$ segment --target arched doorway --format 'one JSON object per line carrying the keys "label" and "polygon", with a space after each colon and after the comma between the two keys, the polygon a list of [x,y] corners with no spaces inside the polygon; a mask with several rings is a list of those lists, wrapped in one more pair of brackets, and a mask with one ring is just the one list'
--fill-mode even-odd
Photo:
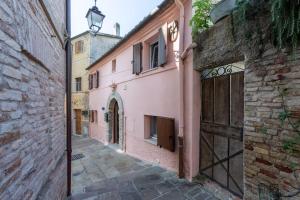
{"label": "arched doorway", "polygon": [[108,99],[107,106],[108,119],[107,126],[107,130],[106,139],[108,143],[113,144],[118,144],[121,150],[122,148],[123,150],[124,136],[124,130],[123,126],[124,118],[124,114],[123,103],[121,97],[117,92],[113,92]]}

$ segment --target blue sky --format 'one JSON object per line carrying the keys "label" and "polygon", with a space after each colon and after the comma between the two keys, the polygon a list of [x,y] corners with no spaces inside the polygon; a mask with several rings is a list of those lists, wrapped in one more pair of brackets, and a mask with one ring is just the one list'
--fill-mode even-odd
{"label": "blue sky", "polygon": [[[123,36],[127,33],[146,16],[160,4],[164,0],[98,0],[97,5],[99,9],[106,17],[102,28],[100,32],[106,33],[113,34],[113,26],[117,21],[121,26],[121,36]],[[72,36],[77,35],[87,30],[88,28],[87,22],[85,17],[88,9],[94,5],[94,0],[72,0],[71,4],[72,14]]]}

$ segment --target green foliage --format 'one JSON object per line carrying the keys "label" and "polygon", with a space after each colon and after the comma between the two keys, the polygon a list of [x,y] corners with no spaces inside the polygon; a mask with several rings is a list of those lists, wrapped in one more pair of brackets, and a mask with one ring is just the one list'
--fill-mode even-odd
{"label": "green foliage", "polygon": [[287,152],[291,154],[293,154],[295,150],[295,146],[298,144],[293,140],[284,140],[283,143],[283,149]]}
{"label": "green foliage", "polygon": [[236,12],[236,17],[235,17],[238,23],[244,23],[246,21],[246,17],[247,11],[249,11],[251,9],[251,5],[248,0],[236,0],[236,4],[237,6],[235,10]]}
{"label": "green foliage", "polygon": [[261,133],[266,135],[267,134],[267,130],[269,130],[265,127],[261,127],[263,128],[260,128],[260,131]]}
{"label": "green foliage", "polygon": [[292,170],[297,170],[297,169],[299,166],[299,164],[297,163],[292,162],[291,161],[290,166]]}
{"label": "green foliage", "polygon": [[[287,152],[291,154],[292,154],[297,150],[299,151],[299,149],[297,149],[299,147],[300,143],[300,131],[299,129],[300,125],[300,121],[295,122],[291,119],[292,117],[291,113],[284,104],[283,106],[283,111],[279,114],[279,118],[281,122],[282,126],[285,122],[287,122],[289,126],[293,128],[293,131],[297,133],[297,134],[298,135],[293,138],[288,140],[284,140],[283,143],[283,149]],[[285,89],[279,90],[280,94],[280,98],[281,96],[283,103],[285,99],[285,98],[288,94],[288,90],[286,87]]]}
{"label": "green foliage", "polygon": [[274,41],[275,45],[279,47],[279,48],[292,47],[293,51],[294,52],[295,52],[298,46],[298,42],[300,34],[300,1],[298,0],[272,0],[271,3],[271,9],[273,26],[274,36]]}
{"label": "green foliage", "polygon": [[[235,20],[237,24],[243,24],[247,19],[247,13],[251,11],[252,14],[258,12],[261,8],[263,3],[268,3],[271,8],[272,27],[273,31],[274,45],[280,49],[289,47],[293,47],[292,48],[294,54],[297,48],[298,48],[300,36],[300,0],[280,0],[264,1],[260,1],[260,3],[252,4],[249,3],[249,0],[236,0],[237,7],[235,10]],[[249,39],[249,33],[245,39]]]}
{"label": "green foliage", "polygon": [[213,5],[211,0],[196,0],[193,4],[193,8],[195,9],[195,13],[190,22],[190,26],[191,25],[193,30],[193,34],[197,33],[200,29],[200,31],[209,28],[212,24],[212,23],[210,19],[210,12],[212,8]]}
{"label": "green foliage", "polygon": [[282,126],[283,125],[287,118],[288,119],[290,116],[290,112],[284,111],[279,114],[279,118],[281,122]]}

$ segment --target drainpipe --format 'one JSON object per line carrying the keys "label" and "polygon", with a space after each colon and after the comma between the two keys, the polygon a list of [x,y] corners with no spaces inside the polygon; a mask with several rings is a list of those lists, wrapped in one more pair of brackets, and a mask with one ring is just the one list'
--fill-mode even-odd
{"label": "drainpipe", "polygon": [[184,61],[187,57],[189,52],[194,49],[198,46],[197,43],[194,42],[188,46],[183,52],[181,55],[181,59]]}
{"label": "drainpipe", "polygon": [[[179,145],[179,170],[178,168],[179,174],[179,178],[184,178],[184,159],[183,150],[184,140],[183,142],[184,134],[184,64],[182,59],[180,57],[179,66],[179,133],[178,137]],[[176,5],[179,7],[180,11],[180,17],[179,26],[180,24],[179,30],[180,34],[179,49],[179,54],[180,56],[183,52],[184,48],[184,38],[185,18],[185,13],[184,6],[181,0],[175,0]]]}
{"label": "drainpipe", "polygon": [[66,137],[67,153],[67,196],[69,197],[71,194],[71,167],[72,147],[72,121],[71,116],[72,118],[71,96],[72,98],[71,89],[71,82],[72,76],[71,78],[72,70],[72,60],[71,55],[72,57],[70,34],[71,36],[71,0],[66,0],[66,30],[67,32],[65,36],[66,38],[65,42],[66,42],[65,50],[66,52],[66,120],[66,125],[67,139]]}

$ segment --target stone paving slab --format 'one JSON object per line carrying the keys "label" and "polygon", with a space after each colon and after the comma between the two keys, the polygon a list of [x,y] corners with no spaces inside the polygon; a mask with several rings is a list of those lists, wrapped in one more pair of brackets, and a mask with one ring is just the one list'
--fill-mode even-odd
{"label": "stone paving slab", "polygon": [[154,165],[131,157],[125,154],[121,154],[113,149],[91,139],[87,138],[73,137],[73,154],[81,153],[84,154],[84,158],[72,162],[72,195],[71,200],[157,200],[217,200],[212,193],[202,188],[200,184],[191,183],[184,179],[178,179],[175,173]]}

